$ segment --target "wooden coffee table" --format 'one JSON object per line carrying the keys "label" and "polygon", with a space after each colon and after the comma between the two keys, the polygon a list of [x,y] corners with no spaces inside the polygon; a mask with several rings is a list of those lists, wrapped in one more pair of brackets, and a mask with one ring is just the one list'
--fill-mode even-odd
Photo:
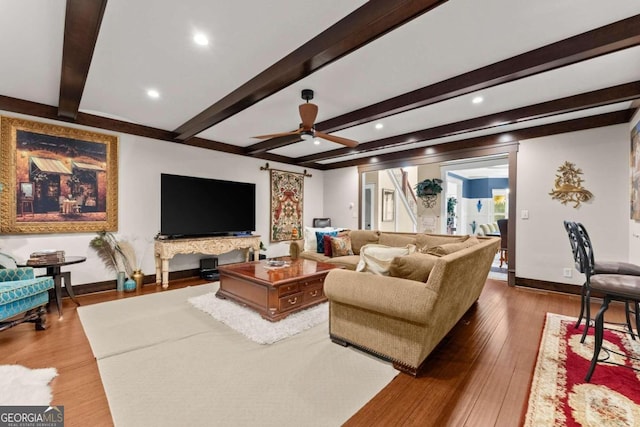
{"label": "wooden coffee table", "polygon": [[230,264],[219,266],[220,280],[220,288],[215,295],[220,298],[227,298],[247,306],[260,313],[263,318],[273,322],[281,320],[290,314],[323,302],[327,300],[323,290],[324,278],[330,270],[340,267],[331,264],[301,259],[292,260],[284,258],[285,266],[279,267],[270,267],[266,260],[243,263]]}

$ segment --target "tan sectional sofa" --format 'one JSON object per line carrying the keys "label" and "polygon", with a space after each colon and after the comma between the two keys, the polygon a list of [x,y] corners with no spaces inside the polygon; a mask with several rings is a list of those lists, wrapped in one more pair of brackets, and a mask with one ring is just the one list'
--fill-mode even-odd
{"label": "tan sectional sofa", "polygon": [[[299,250],[303,247],[298,241],[291,244],[291,255],[340,265],[346,268],[329,272],[324,282],[324,291],[330,302],[330,336],[333,341],[343,345],[353,345],[393,362],[396,368],[413,375],[417,374],[426,358],[480,296],[500,242],[498,238],[402,233],[382,233],[375,231],[354,230],[350,232],[354,254],[344,257],[330,258],[323,255]],[[419,252],[410,255],[394,258],[388,275],[375,275],[370,273],[353,271],[360,260],[359,251],[365,244],[374,243],[390,246],[404,246],[412,243],[416,245]]]}

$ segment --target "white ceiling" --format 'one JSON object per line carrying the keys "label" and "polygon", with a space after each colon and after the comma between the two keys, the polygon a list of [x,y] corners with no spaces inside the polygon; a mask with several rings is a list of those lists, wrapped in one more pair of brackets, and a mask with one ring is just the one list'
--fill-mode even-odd
{"label": "white ceiling", "polygon": [[[261,1],[183,0],[177,3],[153,0],[108,0],[80,105],[80,111],[172,131],[367,2],[350,0],[279,0]],[[640,14],[640,0],[544,0],[524,3],[510,0],[450,0],[441,5],[197,135],[196,136],[245,148],[260,141],[251,136],[295,130],[300,122],[297,109],[302,88],[314,89],[319,112],[316,123],[326,120],[620,20]],[[640,47],[635,47],[500,85],[346,129],[334,133],[362,143],[640,80]],[[0,69],[0,95],[58,107],[59,99],[66,0],[1,0],[0,5],[0,35],[3,63]],[[318,161],[323,165],[482,135],[630,108],[631,101],[501,127]],[[319,146],[305,140],[269,152],[293,159],[343,147],[323,140]],[[196,46],[191,38],[197,30],[210,36],[209,47]],[[162,95],[155,101],[145,95],[148,88],[156,88]],[[469,101],[477,94],[484,96],[485,102],[476,106]],[[373,125],[380,120],[385,128],[377,131]]]}

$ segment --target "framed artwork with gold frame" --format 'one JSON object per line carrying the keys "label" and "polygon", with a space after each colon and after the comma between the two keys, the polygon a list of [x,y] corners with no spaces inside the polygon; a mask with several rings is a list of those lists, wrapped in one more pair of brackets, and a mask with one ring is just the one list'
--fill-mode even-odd
{"label": "framed artwork with gold frame", "polygon": [[116,136],[56,125],[2,116],[0,120],[0,183],[4,184],[0,195],[0,233],[16,234],[65,233],[107,231],[116,231],[118,224],[118,140]]}

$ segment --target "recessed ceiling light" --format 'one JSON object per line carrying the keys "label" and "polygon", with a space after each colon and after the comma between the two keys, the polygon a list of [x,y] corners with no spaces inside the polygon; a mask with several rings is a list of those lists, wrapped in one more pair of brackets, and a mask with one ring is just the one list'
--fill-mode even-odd
{"label": "recessed ceiling light", "polygon": [[157,90],[153,89],[149,89],[148,91],[147,89],[147,94],[150,98],[155,99],[159,98],[160,97],[160,93]]}
{"label": "recessed ceiling light", "polygon": [[383,128],[385,126],[381,123],[377,123],[375,126],[375,129],[379,130]]}
{"label": "recessed ceiling light", "polygon": [[321,141],[320,140],[316,138],[315,140],[314,138],[314,144],[316,145],[320,145]]}
{"label": "recessed ceiling light", "polygon": [[477,104],[479,104],[483,102],[483,97],[481,96],[477,96],[472,99],[472,103]]}
{"label": "recessed ceiling light", "polygon": [[206,35],[202,33],[196,33],[193,38],[194,42],[199,45],[201,46],[205,46],[209,44],[209,41]]}

